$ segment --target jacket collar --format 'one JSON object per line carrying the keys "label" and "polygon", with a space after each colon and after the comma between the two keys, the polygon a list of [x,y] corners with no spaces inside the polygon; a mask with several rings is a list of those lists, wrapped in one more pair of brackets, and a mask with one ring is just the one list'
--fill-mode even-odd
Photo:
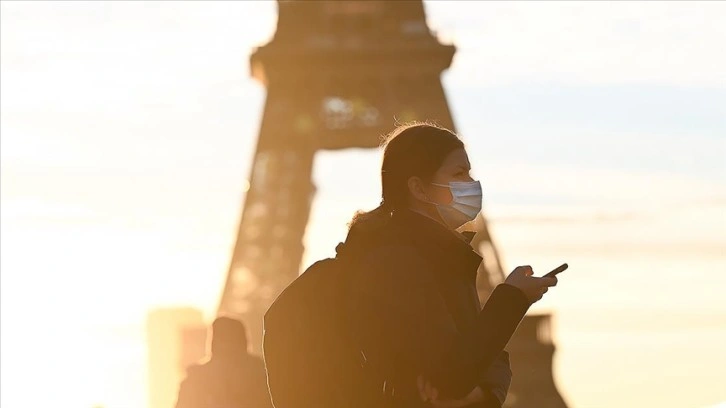
{"label": "jacket collar", "polygon": [[399,226],[402,233],[410,238],[414,244],[430,257],[453,267],[452,269],[458,270],[475,279],[482,257],[474,251],[470,244],[475,234],[474,232],[459,233],[450,230],[436,221],[428,217],[410,210],[399,210],[394,212],[392,220],[395,225]]}

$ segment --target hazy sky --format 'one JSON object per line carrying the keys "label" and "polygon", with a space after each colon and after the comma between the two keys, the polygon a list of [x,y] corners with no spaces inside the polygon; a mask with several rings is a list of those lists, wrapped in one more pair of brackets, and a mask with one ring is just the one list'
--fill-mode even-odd
{"label": "hazy sky", "polygon": [[[573,407],[623,406],[700,407],[726,399],[720,384],[726,359],[726,307],[722,301],[726,277],[726,2],[426,2],[431,27],[459,48],[452,67],[443,78],[457,124],[485,190],[485,207],[508,268],[525,263],[544,269],[566,261],[573,265],[557,290],[536,309],[555,311],[558,348],[555,370],[561,390]],[[275,30],[275,2],[52,2],[2,2],[0,37],[0,156],[3,386],[2,405],[8,408],[34,407],[58,400],[73,408],[101,400],[108,408],[135,406],[145,401],[143,377],[128,378],[119,371],[144,368],[140,326],[150,306],[189,304],[214,312],[233,244],[264,99],[264,89],[248,76],[248,56],[252,47],[265,43]],[[355,209],[373,207],[379,200],[378,151],[353,151],[319,153],[314,176],[319,189],[306,239],[306,264],[330,253],[345,232],[345,224]],[[77,367],[67,382],[55,383],[41,395],[23,393],[71,367]]]}

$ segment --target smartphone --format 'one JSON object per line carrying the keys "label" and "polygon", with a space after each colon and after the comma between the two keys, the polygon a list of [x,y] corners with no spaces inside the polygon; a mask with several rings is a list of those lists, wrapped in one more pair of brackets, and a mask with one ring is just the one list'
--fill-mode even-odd
{"label": "smartphone", "polygon": [[553,277],[569,268],[567,263],[563,263],[563,264],[556,268],[551,271],[543,276],[544,277]]}

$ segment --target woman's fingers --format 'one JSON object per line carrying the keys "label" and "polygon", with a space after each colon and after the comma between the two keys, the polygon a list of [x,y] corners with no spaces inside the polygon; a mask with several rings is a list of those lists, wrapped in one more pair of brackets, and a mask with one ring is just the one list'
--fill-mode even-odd
{"label": "woman's fingers", "polygon": [[435,400],[439,399],[438,398],[438,390],[432,386],[431,387],[432,392],[430,395],[430,399]]}
{"label": "woman's fingers", "polygon": [[430,382],[426,381],[425,388],[425,393],[427,397],[427,400],[436,400],[438,396],[438,391],[432,386]]}
{"label": "woman's fingers", "polygon": [[425,402],[436,400],[438,397],[438,390],[429,382],[424,379],[422,375],[417,378],[417,386],[421,400]]}
{"label": "woman's fingers", "polygon": [[423,376],[419,376],[417,379],[417,383],[419,394],[422,400],[422,401],[427,402],[431,400],[431,398],[428,392],[428,388],[430,388],[430,384],[426,381],[424,380]]}
{"label": "woman's fingers", "polygon": [[541,279],[543,284],[549,287],[552,287],[557,285],[558,281],[559,280],[555,277],[542,277]]}
{"label": "woman's fingers", "polygon": [[534,273],[532,267],[528,265],[524,265],[526,266],[520,266],[516,268],[515,268],[514,272],[520,273],[524,275],[525,276],[532,276]]}
{"label": "woman's fingers", "polygon": [[505,283],[520,289],[529,301],[533,303],[541,299],[546,291],[542,288],[548,288],[557,285],[557,277],[538,277],[534,276],[531,266],[526,265],[524,266],[519,266],[513,270],[511,274],[506,278]]}

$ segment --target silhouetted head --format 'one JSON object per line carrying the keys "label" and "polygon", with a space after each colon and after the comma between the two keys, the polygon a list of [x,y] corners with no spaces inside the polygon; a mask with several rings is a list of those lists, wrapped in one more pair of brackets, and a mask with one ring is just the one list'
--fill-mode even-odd
{"label": "silhouetted head", "polygon": [[236,357],[244,355],[248,353],[248,344],[246,328],[244,324],[240,321],[229,317],[220,317],[215,319],[212,325],[212,330],[211,351],[212,357]]}
{"label": "silhouetted head", "polygon": [[350,226],[351,228],[374,229],[386,223],[392,212],[403,209],[411,209],[424,213],[446,225],[436,205],[447,205],[452,203],[453,196],[449,186],[449,182],[470,182],[470,164],[462,141],[451,131],[442,127],[425,123],[414,123],[397,127],[388,137],[385,144],[381,174],[382,192],[382,204],[372,212],[356,214]]}

